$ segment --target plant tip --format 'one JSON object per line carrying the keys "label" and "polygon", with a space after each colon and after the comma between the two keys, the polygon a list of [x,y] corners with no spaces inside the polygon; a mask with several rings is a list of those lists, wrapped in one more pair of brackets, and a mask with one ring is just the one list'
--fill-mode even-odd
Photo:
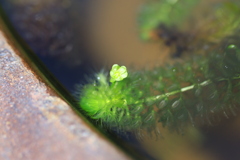
{"label": "plant tip", "polygon": [[112,67],[111,72],[110,70],[110,75],[111,77],[110,82],[112,82],[112,83],[116,81],[121,81],[127,77],[128,75],[127,68],[124,66],[119,66],[118,64],[114,64]]}

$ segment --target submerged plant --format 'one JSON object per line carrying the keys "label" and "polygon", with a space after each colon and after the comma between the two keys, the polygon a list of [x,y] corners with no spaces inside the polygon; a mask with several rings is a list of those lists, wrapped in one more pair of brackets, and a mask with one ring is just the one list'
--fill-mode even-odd
{"label": "submerged plant", "polygon": [[139,24],[140,36],[143,40],[150,40],[152,35],[152,31],[153,31],[159,27],[159,25],[163,24],[170,28],[174,26],[179,26],[184,23],[191,14],[190,14],[194,8],[199,2],[199,0],[153,0],[155,1],[150,1],[143,5],[140,12],[138,22],[139,20]]}
{"label": "submerged plant", "polygon": [[[239,27],[240,23],[239,17],[240,11],[239,2],[235,1],[231,1],[214,3],[206,5],[200,5],[204,13],[197,13],[203,16],[198,17],[194,14],[194,10],[198,9],[198,6],[201,1],[197,0],[154,0],[146,3],[142,8],[139,15],[139,25],[140,37],[144,40],[150,40],[154,31],[156,35],[158,30],[163,26],[173,31],[177,30],[180,32],[184,32],[190,35],[194,34],[202,35],[211,39],[215,38],[220,38],[220,40],[226,36],[230,35]],[[197,18],[199,22],[193,20]],[[199,33],[193,33],[197,31]],[[187,26],[188,27],[182,27]]]}
{"label": "submerged plant", "polygon": [[156,40],[164,43],[168,46],[172,47],[173,51],[171,51],[174,57],[180,57],[182,53],[192,53],[196,54],[201,53],[205,53],[207,49],[210,50],[214,48],[218,47],[222,40],[229,36],[233,36],[238,30],[239,32],[240,21],[239,17],[240,13],[240,3],[235,0],[220,2],[214,2],[204,3],[204,1],[194,0],[156,0],[152,1],[147,1],[140,11],[138,23],[139,25],[139,32],[141,39],[147,41]]}
{"label": "submerged plant", "polygon": [[[110,73],[102,72],[96,74],[96,79],[83,87],[81,91],[80,103],[80,107],[87,116],[96,120],[99,124],[125,131],[137,131],[143,129],[150,131],[157,131],[157,124],[161,122],[163,126],[180,133],[186,124],[191,124],[194,126],[200,122],[210,124],[224,116],[228,119],[230,115],[235,115],[240,103],[240,55],[239,32],[240,20],[238,17],[240,13],[240,7],[232,2],[225,2],[217,6],[213,13],[214,20],[210,21],[206,20],[206,25],[200,30],[193,28],[189,33],[199,32],[200,36],[195,39],[196,43],[203,43],[205,47],[213,43],[217,46],[210,50],[204,49],[204,54],[193,54],[181,62],[158,67],[152,70],[138,71],[127,70],[126,66],[121,66],[114,64]],[[171,0],[163,0],[158,7],[158,1],[151,2],[150,8],[152,11],[143,10],[142,18],[141,27],[144,38],[161,23],[168,27],[172,25],[180,25],[189,15],[198,1],[182,0],[177,1]],[[183,45],[190,46],[194,46],[189,37],[185,37],[187,41],[180,40]],[[176,15],[180,18],[171,19],[172,15]],[[185,11],[179,16],[180,10]],[[214,27],[215,31],[210,32]],[[163,10],[158,10],[160,6]],[[167,12],[162,15],[161,12]]]}
{"label": "submerged plant", "polygon": [[200,27],[195,27],[195,32],[198,32],[199,36],[199,39],[201,39],[209,43],[215,43],[219,44],[219,42],[228,36],[234,35],[239,30],[240,22],[239,16],[240,14],[240,3],[238,2],[229,1],[227,2],[217,4],[213,10],[213,12],[209,12],[213,14],[214,15],[205,18],[205,21],[201,22],[201,23]]}
{"label": "submerged plant", "polygon": [[150,71],[127,71],[125,66],[121,67],[115,64],[110,72],[110,76],[103,72],[96,74],[96,80],[89,84],[83,87],[81,92],[80,107],[90,118],[95,119],[110,127],[115,127],[121,130],[128,130],[132,131],[141,129],[145,129],[150,131],[154,131],[158,122],[172,130],[180,131],[188,123],[194,125],[199,120],[211,123],[213,119],[221,117],[218,112],[228,118],[231,115],[235,115],[240,101],[240,50],[238,44],[231,44],[215,51],[207,56],[195,56],[187,60],[183,63],[177,63],[156,68]]}

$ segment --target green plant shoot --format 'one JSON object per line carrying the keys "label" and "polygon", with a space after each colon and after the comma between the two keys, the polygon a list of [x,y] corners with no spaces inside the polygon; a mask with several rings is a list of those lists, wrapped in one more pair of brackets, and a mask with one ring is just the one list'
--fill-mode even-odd
{"label": "green plant shoot", "polygon": [[137,72],[127,71],[126,67],[114,64],[110,73],[110,77],[105,73],[99,73],[93,82],[83,87],[80,102],[80,107],[90,118],[95,119],[110,127],[116,127],[121,130],[131,130],[146,129],[150,131],[154,131],[157,123],[161,122],[163,126],[167,126],[170,129],[180,131],[187,123],[196,124],[195,120],[200,118],[203,122],[211,123],[211,118],[208,114],[220,113],[226,117],[236,114],[236,110],[240,103],[240,51],[239,46],[230,43],[227,47],[214,51],[206,57],[204,56],[195,56],[187,60],[183,63],[177,63],[173,65],[168,65],[164,67],[160,67],[150,71],[141,71]]}
{"label": "green plant shoot", "polygon": [[[204,123],[212,124],[213,119],[217,117],[218,119],[224,116],[228,119],[231,115],[235,115],[240,103],[240,43],[239,45],[240,8],[237,3],[229,2],[219,4],[213,12],[214,21],[210,21],[206,20],[206,25],[200,30],[196,30],[191,33],[199,32],[199,38],[196,38],[197,43],[202,43],[208,45],[215,43],[219,46],[218,49],[204,50],[206,53],[202,55],[193,55],[184,60],[184,62],[160,67],[147,71],[133,71],[117,64],[113,65],[109,73],[103,72],[96,74],[96,78],[83,87],[81,91],[80,102],[80,108],[89,118],[94,119],[101,124],[124,131],[135,131],[144,129],[151,132],[156,130],[157,123],[160,123],[172,130],[179,132],[189,123],[195,126],[200,120]],[[150,38],[150,32],[162,23],[168,26],[175,25],[179,25],[184,22],[199,1],[197,0],[165,0],[161,1],[152,1],[144,7],[140,15],[140,23],[141,37],[146,40]]]}
{"label": "green plant shoot", "polygon": [[110,82],[120,81],[124,79],[128,76],[127,68],[125,66],[121,66],[121,68],[118,64],[114,64],[112,67],[112,71],[111,69],[110,74],[111,77]]}

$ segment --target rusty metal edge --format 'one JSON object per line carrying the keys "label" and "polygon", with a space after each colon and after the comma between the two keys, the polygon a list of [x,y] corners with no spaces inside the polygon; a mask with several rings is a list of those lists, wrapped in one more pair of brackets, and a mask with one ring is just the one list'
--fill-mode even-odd
{"label": "rusty metal edge", "polygon": [[[39,70],[27,55],[26,57],[25,51],[19,44],[9,30],[0,16],[0,51],[1,73],[0,88],[1,92],[0,97],[0,159],[132,159],[123,152],[120,148],[110,141],[103,135],[93,127],[90,123],[86,122],[85,118],[70,106],[71,103],[65,99]],[[18,90],[15,86],[19,86]],[[35,132],[38,132],[37,137]]]}

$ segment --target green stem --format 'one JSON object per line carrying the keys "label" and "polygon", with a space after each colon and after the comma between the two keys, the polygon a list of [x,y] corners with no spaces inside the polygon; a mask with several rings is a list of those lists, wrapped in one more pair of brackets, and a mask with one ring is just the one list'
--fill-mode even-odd
{"label": "green stem", "polygon": [[[174,95],[181,92],[185,92],[190,90],[194,88],[196,86],[194,85],[189,85],[191,86],[184,87],[179,90],[174,91],[167,93],[166,93],[159,95],[151,97],[146,98],[145,101],[146,102],[153,102],[164,98],[166,97],[170,97],[168,96]],[[203,87],[208,85],[212,83],[212,81],[211,80],[208,80],[201,82],[199,85]],[[233,77],[232,80],[240,79],[240,76],[236,77]],[[220,79],[219,81],[230,80],[228,79]]]}

